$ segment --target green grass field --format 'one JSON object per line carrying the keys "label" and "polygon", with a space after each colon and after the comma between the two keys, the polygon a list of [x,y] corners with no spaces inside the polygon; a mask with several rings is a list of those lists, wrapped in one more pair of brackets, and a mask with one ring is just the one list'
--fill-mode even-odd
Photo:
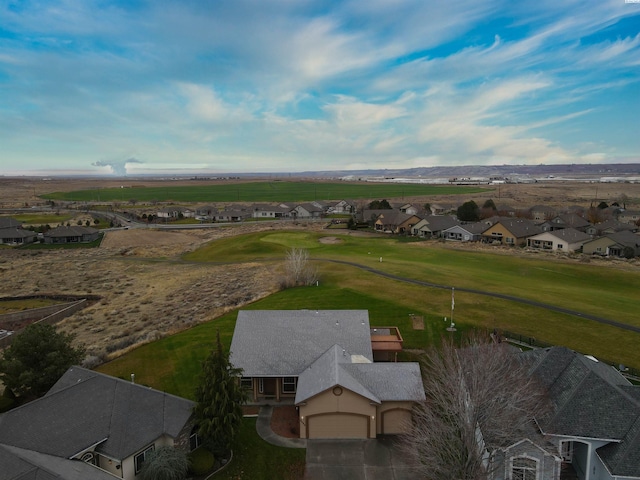
{"label": "green grass field", "polygon": [[466,194],[490,191],[490,189],[465,186],[448,186],[404,184],[347,183],[296,182],[261,182],[228,184],[181,186],[117,188],[52,193],[41,196],[47,199],[85,202],[90,201],[108,201],[127,202],[133,199],[139,202],[166,201],[197,203],[216,202],[295,202],[319,200],[331,200],[369,198],[375,199],[438,195]]}
{"label": "green grass field", "polygon": [[46,224],[55,225],[65,223],[74,217],[70,214],[20,214],[10,216],[16,220],[28,225],[37,225]]}
{"label": "green grass field", "polygon": [[[267,232],[219,240],[184,256],[186,261],[219,262],[264,261],[273,263],[275,275],[283,263],[283,258],[289,247],[307,247],[320,275],[320,285],[286,290],[243,308],[250,309],[367,309],[373,326],[395,325],[400,328],[408,349],[423,348],[446,334],[444,317],[451,316],[451,290],[421,286],[382,277],[353,266],[326,261],[331,259],[351,261],[405,277],[441,284],[485,290],[517,296],[608,318],[632,325],[638,325],[636,293],[640,288],[640,276],[633,272],[607,267],[549,259],[523,258],[507,255],[453,250],[434,242],[404,243],[388,237],[358,237],[331,233],[344,241],[339,245],[328,245],[318,241],[321,235],[303,232]],[[454,319],[461,330],[471,327],[498,328],[526,335],[548,343],[562,345],[618,363],[640,368],[639,334],[586,319],[512,301],[457,291]],[[220,329],[223,344],[229,347],[237,313],[234,312],[181,333],[142,347],[104,366],[106,372],[127,378],[133,370],[147,384],[190,398],[200,362],[211,348],[216,329]],[[425,330],[412,330],[409,313],[425,316]]]}

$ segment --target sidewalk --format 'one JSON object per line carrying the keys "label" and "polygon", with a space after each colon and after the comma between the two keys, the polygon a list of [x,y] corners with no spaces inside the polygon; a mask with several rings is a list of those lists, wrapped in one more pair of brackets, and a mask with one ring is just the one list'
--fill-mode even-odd
{"label": "sidewalk", "polygon": [[278,446],[289,448],[307,448],[307,440],[298,438],[288,438],[275,434],[272,430],[270,425],[273,408],[272,406],[261,406],[256,423],[257,432],[259,436],[269,443]]}

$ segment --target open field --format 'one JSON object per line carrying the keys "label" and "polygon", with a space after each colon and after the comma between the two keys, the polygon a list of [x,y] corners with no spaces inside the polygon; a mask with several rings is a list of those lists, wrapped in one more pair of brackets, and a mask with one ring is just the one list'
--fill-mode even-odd
{"label": "open field", "polygon": [[142,186],[134,186],[127,188],[112,188],[96,190],[85,190],[66,192],[56,192],[44,195],[46,199],[82,202],[125,202],[133,199],[138,202],[185,202],[189,203],[204,202],[284,202],[370,198],[401,198],[419,196],[467,194],[485,192],[491,189],[467,186],[378,183],[351,183],[305,182],[277,181],[273,182],[223,183],[211,185],[203,185],[196,183],[186,186],[167,185],[160,187]]}
{"label": "open field", "polygon": [[[490,198],[498,204],[505,204],[517,208],[525,208],[539,203],[557,207],[576,204],[587,207],[593,202],[605,201],[609,203],[620,201],[623,194],[628,198],[627,206],[640,205],[640,184],[624,183],[590,183],[555,181],[533,184],[506,184],[492,187],[493,189],[485,188],[483,192],[452,195],[434,192],[429,195],[410,195],[406,192],[403,198],[397,198],[393,200],[420,203],[431,202],[460,204],[468,200],[474,200],[479,204]],[[131,195],[124,194],[134,187],[162,189],[195,185],[200,187],[219,186],[233,190],[235,184],[247,182],[221,181],[160,180],[117,178],[90,178],[74,179],[54,177],[45,180],[36,177],[0,178],[0,208],[12,208],[47,204],[41,196],[59,192],[67,192],[89,190],[96,192],[105,189],[114,189],[120,191],[120,196],[115,200],[125,203],[132,199]],[[205,203],[204,199],[198,198],[197,203]],[[317,197],[324,200],[326,193]],[[336,200],[350,197],[340,196]],[[373,184],[363,184],[367,187]],[[237,195],[232,201],[237,201]]]}

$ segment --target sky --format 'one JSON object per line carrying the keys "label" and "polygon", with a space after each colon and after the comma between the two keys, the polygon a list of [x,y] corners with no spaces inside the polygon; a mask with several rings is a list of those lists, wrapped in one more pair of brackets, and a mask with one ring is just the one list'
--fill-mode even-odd
{"label": "sky", "polygon": [[411,168],[439,166],[598,163],[640,163],[640,0],[442,0],[364,0],[326,1],[298,0],[152,0],[0,0],[0,174],[208,174]]}

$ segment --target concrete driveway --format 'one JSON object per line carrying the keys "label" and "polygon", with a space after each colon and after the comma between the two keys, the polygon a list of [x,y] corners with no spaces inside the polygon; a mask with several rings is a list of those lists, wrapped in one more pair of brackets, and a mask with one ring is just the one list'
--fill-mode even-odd
{"label": "concrete driveway", "polygon": [[393,437],[382,437],[377,439],[363,440],[307,440],[305,480],[408,480],[415,479],[415,472],[411,468],[410,463],[400,452]]}

